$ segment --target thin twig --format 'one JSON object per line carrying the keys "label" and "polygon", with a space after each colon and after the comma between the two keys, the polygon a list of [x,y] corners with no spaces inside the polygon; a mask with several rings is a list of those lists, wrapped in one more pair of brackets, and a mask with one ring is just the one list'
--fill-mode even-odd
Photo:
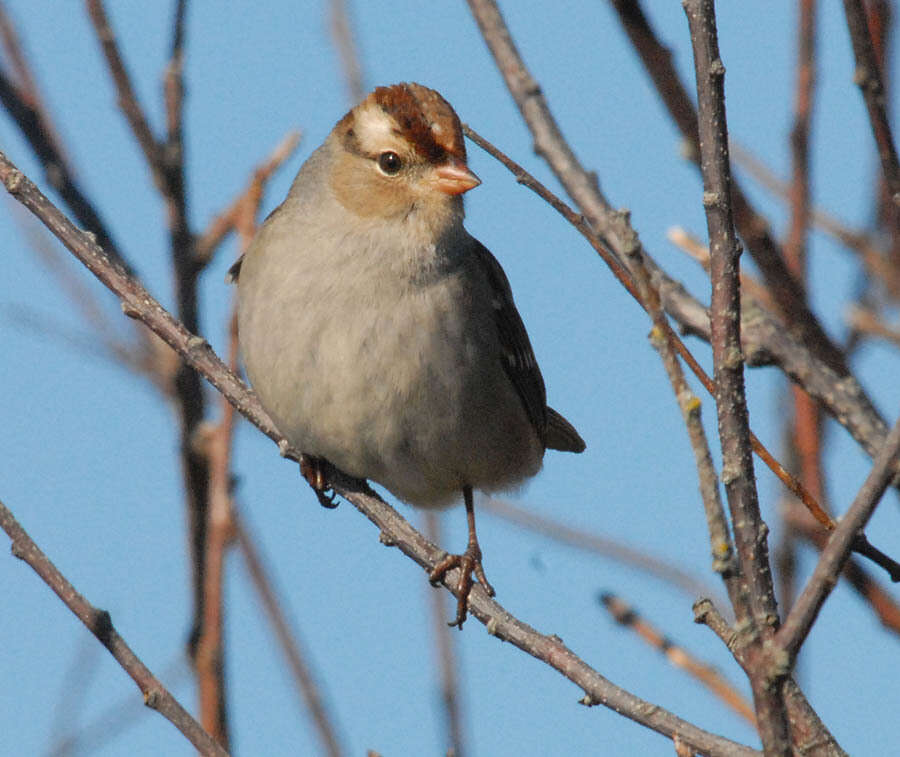
{"label": "thin twig", "polygon": [[859,86],[865,102],[883,173],[892,201],[900,206],[900,164],[886,110],[885,91],[881,71],[876,59],[865,11],[861,0],[844,0],[844,7],[855,59],[854,82]]}
{"label": "thin twig", "polygon": [[353,32],[346,0],[330,0],[330,26],[333,40],[340,58],[350,102],[354,104],[362,100],[365,93],[362,69],[359,58],[355,36]]}
{"label": "thin twig", "polygon": [[[255,397],[215,354],[205,340],[191,333],[159,304],[139,282],[110,260],[92,240],[78,229],[0,152],[0,180],[13,196],[35,214],[100,281],[120,297],[125,313],[141,320],[171,346],[188,363],[222,393],[240,412],[277,443],[285,456],[298,460],[300,455],[278,431]],[[486,626],[491,634],[512,644],[556,670],[585,692],[584,704],[602,704],[639,723],[670,738],[676,734],[698,751],[728,757],[758,754],[754,750],[705,731],[611,683],[578,657],[555,636],[546,636],[518,620],[476,585],[469,597],[469,612]],[[327,477],[334,491],[348,501],[380,529],[383,543],[394,545],[429,573],[446,554],[429,542],[392,508],[380,499],[365,483],[332,469]],[[458,572],[454,568],[443,578],[442,585],[452,592],[457,592]]]}
{"label": "thin twig", "polygon": [[114,34],[108,20],[102,0],[86,0],[87,9],[117,92],[119,106],[125,116],[142,151],[156,186],[161,192],[165,192],[165,180],[163,168],[162,149],[153,133],[145,113],[138,100]]}
{"label": "thin twig", "polygon": [[600,597],[601,604],[608,610],[616,622],[632,630],[643,640],[663,654],[675,666],[684,670],[709,689],[712,693],[756,728],[756,716],[750,704],[740,692],[712,666],[699,660],[692,654],[658,630],[622,599],[611,593],[602,593]]}
{"label": "thin twig", "polygon": [[[875,579],[858,560],[851,559],[846,562],[842,575],[853,588],[870,607],[883,627],[900,637],[900,605]],[[788,504],[786,517],[794,533],[812,545],[821,553],[829,542],[830,534],[823,532],[802,508],[795,501]]]}
{"label": "thin twig", "polygon": [[204,232],[197,237],[195,244],[195,263],[200,267],[206,266],[212,259],[216,250],[230,232],[236,228],[240,231],[239,222],[247,216],[246,206],[254,208],[251,218],[255,217],[255,208],[259,207],[265,186],[274,173],[293,155],[300,141],[300,131],[291,131],[283,138],[264,162],[257,166],[242,192],[235,198],[227,208],[216,215],[209,224]]}
{"label": "thin twig", "polygon": [[[684,0],[683,5],[689,25],[695,65],[698,102],[698,136],[704,192],[703,199],[709,233],[711,296],[710,316],[719,434],[722,452],[722,477],[728,499],[743,584],[748,595],[751,615],[747,616],[740,604],[734,607],[738,622],[751,622],[761,642],[770,638],[778,623],[767,541],[767,528],[760,513],[753,466],[740,339],[740,294],[739,267],[740,247],[734,228],[724,92],[724,67],[719,53],[713,0]],[[781,687],[783,674],[754,666],[748,671],[753,692],[760,734],[767,757],[790,754],[791,748],[787,713]]]}
{"label": "thin twig", "polygon": [[[235,418],[233,406],[220,396],[221,417],[218,423],[204,434],[203,444],[209,460],[209,506],[207,514],[204,580],[204,616],[196,643],[195,662],[197,676],[201,722],[209,733],[227,749],[229,741],[226,695],[224,626],[225,622],[224,581],[224,568],[225,554],[232,535],[233,527],[231,512],[232,464],[231,456]],[[236,372],[238,348],[237,343],[237,316],[233,308],[228,335],[229,353],[229,367]]]}
{"label": "thin twig", "polygon": [[876,457],[871,470],[849,509],[842,518],[821,555],[811,578],[775,639],[779,647],[786,652],[793,661],[810,630],[822,606],[836,583],[838,575],[849,557],[852,544],[864,528],[874,511],[884,492],[898,474],[898,459],[900,455],[900,418],[886,439],[883,447]]}
{"label": "thin twig", "polygon": [[[439,671],[441,700],[443,705],[445,736],[447,746],[446,753],[458,757],[464,757],[465,751],[464,727],[461,703],[461,693],[457,671],[459,663],[455,650],[455,637],[446,620],[445,596],[427,587],[432,611],[432,633],[435,649],[436,667]],[[437,514],[432,510],[426,510],[425,515],[425,534],[432,543],[439,544],[443,543]]]}
{"label": "thin twig", "polygon": [[604,537],[583,527],[570,526],[559,521],[543,517],[495,496],[482,496],[479,501],[479,512],[486,512],[546,537],[576,548],[614,560],[632,569],[642,572],[679,589],[692,598],[700,596],[710,596],[716,593],[712,587],[681,568],[677,564],[664,561],[650,554],[622,544],[618,541]]}
{"label": "thin twig", "polygon": [[41,164],[47,183],[57,191],[60,197],[81,227],[95,234],[99,243],[108,250],[110,255],[127,267],[127,262],[96,207],[83,192],[61,150],[52,136],[52,127],[45,121],[43,112],[24,99],[23,95],[0,68],[0,102],[30,145]]}
{"label": "thin twig", "polygon": [[227,752],[216,743],[177,701],[135,654],[113,626],[109,613],[90,604],[60,572],[28,535],[5,505],[0,501],[0,525],[12,541],[12,554],[25,561],[109,651],[129,676],[135,681],[143,695],[145,704],[158,712],[169,721],[204,755],[227,756]]}
{"label": "thin twig", "polygon": [[[791,332],[815,354],[842,377],[849,373],[845,358],[841,351],[831,340],[808,304],[802,287],[789,271],[776,241],[771,234],[769,224],[756,210],[736,182],[732,181],[730,188],[735,222],[738,230],[759,269]],[[613,5],[632,44],[641,59],[688,148],[685,152],[698,167],[700,159],[698,136],[698,117],[687,91],[673,64],[670,51],[657,38],[637,0],[614,0]]]}
{"label": "thin twig", "polygon": [[253,538],[236,510],[232,509],[232,522],[235,539],[244,559],[245,566],[286,660],[295,685],[307,709],[320,740],[323,751],[331,757],[339,757],[345,753],[339,741],[334,717],[327,706],[307,659],[309,655],[304,652],[300,643],[290,626],[274,586],[273,580],[258,551]]}
{"label": "thin twig", "polygon": [[[807,240],[810,222],[810,134],[815,83],[815,63],[816,0],[800,0],[797,27],[797,58],[794,101],[794,121],[789,138],[792,160],[792,175],[789,199],[791,217],[788,232],[783,248],[786,262],[790,271],[806,289],[807,283]],[[818,404],[795,383],[789,389],[793,404],[793,416],[786,419],[786,434],[791,449],[799,464],[800,479],[818,503],[824,502],[825,487],[822,466],[822,412]],[[782,519],[781,535],[776,550],[782,607],[788,609],[792,606],[795,594],[794,584],[797,542],[789,522]],[[784,514],[784,506],[778,511]]]}
{"label": "thin twig", "polygon": [[[677,357],[672,331],[666,320],[657,289],[653,285],[643,260],[638,251],[631,251],[631,269],[654,325],[650,338],[654,347],[659,353],[687,428],[698,474],[700,491],[707,523],[713,568],[722,577],[733,606],[746,603],[746,595],[740,588],[739,566],[736,559],[719,489],[719,480],[716,474],[707,438],[700,418],[701,406],[699,398],[691,391]],[[745,606],[738,616],[745,617],[750,609]]]}

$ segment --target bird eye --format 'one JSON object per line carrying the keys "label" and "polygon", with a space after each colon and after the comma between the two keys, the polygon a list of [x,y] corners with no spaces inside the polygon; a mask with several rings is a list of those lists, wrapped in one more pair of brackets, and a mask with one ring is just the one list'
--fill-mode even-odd
{"label": "bird eye", "polygon": [[396,175],[400,170],[402,166],[402,161],[398,154],[392,151],[387,151],[380,154],[377,159],[378,166],[382,172],[388,175]]}

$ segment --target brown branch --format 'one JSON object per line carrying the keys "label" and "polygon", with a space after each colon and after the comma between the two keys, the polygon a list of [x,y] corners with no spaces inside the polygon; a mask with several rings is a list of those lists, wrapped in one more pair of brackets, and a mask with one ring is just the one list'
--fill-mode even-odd
{"label": "brown branch", "polygon": [[30,145],[41,165],[46,181],[55,190],[81,227],[95,234],[98,242],[121,264],[127,267],[127,263],[100,213],[84,193],[75,178],[72,170],[53,136],[53,130],[44,113],[27,93],[16,87],[0,68],[0,102]]}
{"label": "brown branch", "polygon": [[291,131],[283,138],[264,162],[257,166],[244,189],[228,207],[213,218],[204,232],[195,241],[195,262],[200,267],[206,266],[212,259],[217,249],[231,231],[236,229],[241,234],[246,233],[247,221],[253,222],[267,182],[272,176],[293,154],[300,142],[300,131]]}
{"label": "brown branch", "polygon": [[[0,180],[13,196],[35,214],[60,241],[106,286],[120,297],[126,314],[140,319],[171,346],[187,362],[223,394],[245,417],[276,442],[284,455],[296,460],[301,455],[279,433],[255,397],[215,354],[205,340],[191,333],[159,304],[140,283],[111,261],[91,239],[75,227],[37,188],[34,184],[0,153]],[[670,738],[677,734],[684,742],[705,753],[730,757],[758,754],[754,750],[705,731],[615,685],[596,672],[562,643],[558,637],[544,635],[518,620],[476,585],[469,598],[469,612],[488,627],[491,634],[514,645],[558,671],[585,692],[584,704],[602,704]],[[392,508],[380,499],[362,482],[331,469],[327,478],[335,492],[348,501],[380,529],[383,543],[394,545],[429,573],[446,554],[430,543]],[[455,593],[458,580],[457,570],[447,572],[441,584]]]}
{"label": "brown branch", "polygon": [[[695,65],[698,101],[698,135],[704,192],[703,199],[709,233],[711,296],[710,318],[719,433],[722,452],[722,474],[730,509],[740,567],[741,580],[749,599],[750,615],[738,604],[735,609],[738,622],[751,622],[761,641],[769,639],[778,623],[767,541],[767,528],[761,517],[753,467],[740,338],[740,317],[739,246],[734,227],[724,94],[724,66],[719,54],[714,6],[712,0],[684,0],[683,5],[689,25]],[[761,737],[766,755],[789,755],[791,750],[787,713],[781,687],[784,672],[752,666],[749,671]]]}
{"label": "brown branch", "polygon": [[12,541],[11,548],[13,555],[25,561],[108,650],[120,665],[138,686],[143,695],[145,704],[158,712],[175,726],[203,755],[228,755],[202,728],[177,701],[135,654],[113,626],[109,613],[90,604],[60,572],[28,535],[5,505],[0,501],[0,525]]}
{"label": "brown branch", "polygon": [[[224,566],[225,554],[233,532],[231,493],[231,457],[235,417],[233,406],[221,397],[221,419],[203,435],[202,445],[209,461],[209,505],[207,513],[204,578],[203,619],[196,642],[195,659],[198,685],[200,718],[206,730],[227,750],[229,739],[226,698],[224,624]],[[229,339],[229,367],[236,372],[238,347],[236,309],[230,318]]]}
{"label": "brown branch", "polygon": [[[807,240],[810,223],[810,150],[809,146],[815,79],[815,54],[816,0],[800,0],[798,7],[796,68],[794,102],[794,120],[789,139],[792,158],[792,176],[789,193],[790,223],[783,249],[788,269],[807,288]],[[820,406],[801,388],[794,383],[789,389],[793,403],[793,417],[786,419],[788,442],[793,455],[799,462],[800,477],[806,490],[819,502],[824,502],[825,486],[822,465],[822,427]],[[781,537],[775,551],[782,606],[789,610],[795,598],[795,573],[797,540],[789,523],[782,518]],[[778,511],[784,514],[784,506]]]}
{"label": "brown branch", "polygon": [[[873,576],[869,574],[858,560],[849,559],[844,567],[842,575],[850,585],[870,607],[883,627],[900,637],[900,605],[886,590],[882,588]],[[788,503],[786,520],[793,533],[805,540],[821,552],[829,542],[830,534],[822,531],[810,517],[807,512],[794,503]]]}
{"label": "brown branch", "polygon": [[684,670],[709,689],[712,693],[756,728],[756,716],[749,702],[712,666],[702,662],[684,648],[676,644],[669,638],[658,630],[622,599],[610,593],[602,593],[600,597],[601,604],[608,610],[616,622],[633,631],[643,640],[663,654],[675,666]]}
{"label": "brown branch", "polygon": [[883,173],[891,198],[895,205],[900,205],[900,165],[886,111],[885,94],[881,71],[875,55],[866,15],[861,0],[844,0],[844,8],[853,49],[856,67],[854,74],[854,81],[859,87],[865,102]]}
{"label": "brown branch", "polygon": [[[435,649],[436,666],[439,672],[441,700],[443,705],[444,723],[447,747],[445,753],[454,757],[463,757],[465,753],[464,725],[461,707],[461,695],[457,672],[458,659],[455,653],[455,639],[446,620],[446,611],[443,594],[428,590],[432,612],[432,632]],[[438,516],[434,510],[426,510],[425,515],[425,534],[432,543],[439,544],[443,543]]]}
{"label": "brown branch", "polygon": [[236,511],[232,510],[232,523],[237,544],[243,556],[247,570],[287,662],[295,685],[306,706],[318,735],[323,751],[331,757],[340,757],[344,752],[337,737],[337,729],[317,685],[313,674],[298,641],[293,633],[287,620],[269,574],[249,532]]}
{"label": "brown branch", "polygon": [[890,342],[896,347],[900,348],[900,328],[888,325],[870,310],[859,306],[852,306],[847,313],[847,323],[855,331],[870,336],[884,339]]}
{"label": "brown branch", "polygon": [[898,420],[875,459],[872,468],[850,507],[832,534],[828,544],[823,551],[811,578],[775,639],[779,647],[789,655],[791,662],[795,659],[821,608],[834,586],[841,570],[849,557],[852,544],[864,528],[886,489],[898,474],[898,459],[900,455],[900,418]]}
{"label": "brown branch", "polygon": [[139,103],[128,72],[118,47],[115,36],[108,20],[102,0],[86,0],[86,6],[117,92],[119,106],[129,124],[139,146],[143,153],[157,189],[164,193],[165,189],[162,148],[153,133],[143,109]]}
{"label": "brown branch", "polygon": [[350,102],[354,104],[362,100],[365,94],[365,86],[355,38],[351,25],[346,0],[330,0],[330,26],[332,34],[332,38],[340,58]]}
{"label": "brown branch", "polygon": [[665,317],[658,291],[652,284],[646,266],[638,251],[634,250],[630,253],[631,269],[654,326],[650,336],[651,342],[659,353],[687,428],[698,474],[700,491],[707,523],[713,569],[721,575],[733,606],[745,605],[737,617],[745,617],[750,613],[746,604],[746,594],[741,590],[739,571],[719,489],[719,482],[713,463],[707,438],[700,418],[701,404],[699,398],[691,391],[677,358],[674,335]]}
{"label": "brown branch", "polygon": [[[731,189],[734,219],[737,229],[756,263],[789,329],[799,342],[806,344],[810,350],[841,376],[849,373],[843,353],[831,340],[808,305],[802,286],[787,268],[777,243],[770,233],[768,222],[757,212],[736,182],[732,182]],[[699,168],[700,154],[697,129],[698,117],[687,91],[673,65],[670,52],[657,38],[637,0],[614,0],[613,5],[626,32],[689,149],[685,151]]]}
{"label": "brown branch", "polygon": [[649,554],[592,532],[585,528],[572,526],[533,513],[494,496],[482,496],[479,501],[479,512],[486,512],[529,530],[572,547],[605,557],[642,572],[679,589],[691,597],[710,596],[716,593],[711,586],[680,568],[677,564],[664,561]]}
{"label": "brown branch", "polygon": [[[815,755],[819,757],[847,757],[806,699],[803,693],[792,678],[788,675],[783,684],[783,691],[788,714],[795,755]],[[704,598],[694,603],[694,622],[705,625],[719,637],[745,671],[755,663],[748,653],[751,646],[745,634],[738,633],[728,624],[708,598]]]}

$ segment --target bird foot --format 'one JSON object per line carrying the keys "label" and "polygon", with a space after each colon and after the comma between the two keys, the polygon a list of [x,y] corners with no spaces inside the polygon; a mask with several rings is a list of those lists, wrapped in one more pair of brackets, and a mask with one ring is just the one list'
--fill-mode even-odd
{"label": "bird foot", "polygon": [[323,458],[302,454],[300,462],[300,470],[301,474],[314,491],[321,505],[329,509],[337,508],[336,495],[329,485],[325,475],[325,468],[328,462]]}
{"label": "bird foot", "polygon": [[467,616],[469,595],[474,584],[473,573],[488,595],[492,597],[496,594],[493,588],[486,578],[482,564],[482,556],[480,548],[477,542],[470,542],[464,554],[448,554],[429,574],[430,581],[434,586],[443,579],[446,573],[455,568],[459,569],[460,573],[456,588],[457,600],[457,611],[456,618],[447,625],[459,627],[460,631]]}

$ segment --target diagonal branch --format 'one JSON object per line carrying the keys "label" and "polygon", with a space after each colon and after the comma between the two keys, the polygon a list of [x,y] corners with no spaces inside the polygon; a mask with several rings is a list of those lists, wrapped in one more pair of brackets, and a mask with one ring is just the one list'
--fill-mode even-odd
{"label": "diagonal branch", "polygon": [[106,224],[93,204],[84,193],[75,178],[72,170],[56,142],[51,137],[53,132],[42,111],[7,76],[0,68],[0,101],[30,145],[41,164],[48,184],[58,192],[60,197],[81,226],[95,234],[98,242],[122,265],[128,266]]}
{"label": "diagonal branch", "polygon": [[794,660],[818,613],[834,586],[838,576],[850,555],[851,546],[872,515],[885,490],[898,475],[898,460],[900,456],[900,418],[898,420],[877,456],[870,472],[850,507],[833,533],[819,560],[811,578],[785,622],[784,626],[776,633],[775,642]]}
{"label": "diagonal branch", "polygon": [[201,754],[227,757],[227,752],[214,741],[178,702],[134,653],[114,627],[108,612],[95,607],[82,596],[38,547],[4,504],[0,501],[0,526],[10,536],[12,553],[29,564],[40,577],[108,650],[124,670],[135,682],[143,694],[145,704],[160,713],[185,735]]}

